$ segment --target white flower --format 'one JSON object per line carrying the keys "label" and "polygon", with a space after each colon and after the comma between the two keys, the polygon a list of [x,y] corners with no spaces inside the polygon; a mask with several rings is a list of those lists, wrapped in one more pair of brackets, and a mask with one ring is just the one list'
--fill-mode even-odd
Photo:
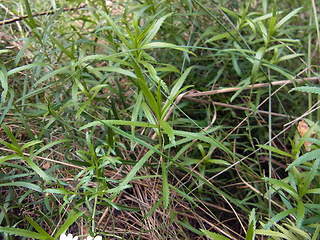
{"label": "white flower", "polygon": [[78,240],[78,236],[77,236],[73,238],[72,234],[64,235],[66,234],[61,234],[59,239],[62,240]]}
{"label": "white flower", "polygon": [[94,238],[93,238],[90,236],[88,236],[86,240],[102,240],[102,236],[97,236]]}

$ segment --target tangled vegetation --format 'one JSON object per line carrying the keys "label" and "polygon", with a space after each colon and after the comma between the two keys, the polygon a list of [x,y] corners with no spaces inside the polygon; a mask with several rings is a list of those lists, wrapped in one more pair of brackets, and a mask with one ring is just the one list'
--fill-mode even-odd
{"label": "tangled vegetation", "polygon": [[319,10],[315,0],[273,1],[262,0],[230,1],[184,0],[180,1],[140,0],[101,1],[91,0],[2,0],[0,4],[0,72],[1,91],[0,114],[0,239],[57,239],[63,234],[72,234],[82,239],[99,235],[104,239],[188,239],[247,240],[260,239],[319,240],[320,224],[320,130],[319,89],[320,45]]}

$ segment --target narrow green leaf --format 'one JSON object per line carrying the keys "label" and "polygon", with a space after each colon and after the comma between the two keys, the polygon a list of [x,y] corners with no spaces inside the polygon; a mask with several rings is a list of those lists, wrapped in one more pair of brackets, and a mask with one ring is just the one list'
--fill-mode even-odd
{"label": "narrow green leaf", "polygon": [[36,152],[32,154],[32,156],[36,156],[40,154],[42,152],[53,147],[53,146],[63,143],[69,142],[72,140],[66,139],[62,139],[49,143],[46,145],[42,147]]}
{"label": "narrow green leaf", "polygon": [[254,224],[255,226],[254,222],[251,222],[249,225],[246,235],[246,236],[245,240],[254,240],[255,238],[254,229],[255,231]]}
{"label": "narrow green leaf", "polygon": [[258,147],[266,150],[271,151],[280,155],[285,156],[292,158],[294,157],[290,154],[272,146],[262,145],[257,145]]}
{"label": "narrow green leaf", "polygon": [[304,86],[300,87],[296,87],[290,90],[289,92],[296,91],[304,92],[309,93],[320,94],[320,87],[307,86]]}
{"label": "narrow green leaf", "polygon": [[142,219],[142,221],[143,221],[153,214],[156,209],[160,206],[164,198],[164,196],[162,196],[153,206]]}
{"label": "narrow green leaf", "polygon": [[149,89],[149,88],[143,79],[139,78],[138,79],[140,88],[144,95],[148,101],[151,109],[152,109],[154,113],[157,117],[159,119],[161,119],[161,109],[159,109],[159,106],[156,101],[152,93]]}
{"label": "narrow green leaf", "polygon": [[169,184],[169,187],[179,194],[183,197],[188,201],[195,205],[195,206],[199,206],[198,205],[194,200],[192,197],[191,197],[185,192],[177,188],[172,185]]}
{"label": "narrow green leaf", "polygon": [[32,85],[33,90],[34,89],[40,84],[41,84],[46,80],[59,74],[63,74],[61,73],[67,74],[71,74],[70,67],[70,65],[66,65],[68,66],[60,67],[59,68],[44,75],[38,80],[36,81],[34,85]]}
{"label": "narrow green leaf", "polygon": [[155,23],[151,29],[148,33],[144,40],[142,41],[141,46],[143,46],[151,42],[152,40],[155,36],[159,30],[161,26],[166,18],[173,14],[174,13],[170,13],[162,17],[157,21]]}
{"label": "narrow green leaf", "polygon": [[288,184],[281,180],[270,178],[263,178],[263,180],[267,181],[267,182],[272,184],[273,186],[277,188],[281,188],[286,191],[293,197],[297,200],[298,199],[299,199],[297,191],[292,187]]}
{"label": "narrow green leaf", "polygon": [[169,205],[170,197],[169,187],[167,173],[166,164],[164,160],[162,159],[161,165],[162,171],[162,178],[163,190],[163,194],[164,208],[167,209]]}
{"label": "narrow green leaf", "polygon": [[299,7],[301,8],[298,8],[294,10],[288,14],[277,23],[274,28],[276,29],[274,30],[277,30],[282,27],[283,23],[284,24],[295,15],[299,12],[297,11],[299,11],[304,7]]}
{"label": "narrow green leaf", "polygon": [[150,149],[135,165],[128,174],[120,183],[116,188],[119,189],[119,193],[121,188],[128,185],[128,184],[139,170],[143,167],[144,163],[153,155],[154,151],[155,150]]}
{"label": "narrow green leaf", "polygon": [[297,204],[297,215],[296,226],[299,228],[301,228],[301,226],[303,222],[305,214],[305,208],[304,204],[300,199]]}
{"label": "narrow green leaf", "polygon": [[190,72],[193,68],[193,66],[188,68],[184,71],[184,72],[174,84],[174,86],[173,86],[169,96],[168,99],[172,99],[179,91],[183,85],[188,76]]}
{"label": "narrow green leaf", "polygon": [[38,144],[44,142],[41,140],[35,140],[31,141],[25,144],[21,147],[21,150],[23,150],[27,148]]}
{"label": "narrow green leaf", "polygon": [[230,240],[230,239],[222,235],[215,233],[212,232],[208,230],[202,229],[200,229],[205,235],[206,236],[214,240]]}
{"label": "narrow green leaf", "polygon": [[28,21],[27,22],[29,26],[33,29],[37,27],[34,19],[33,16],[29,3],[29,1],[27,0],[25,0],[26,9],[28,17]]}
{"label": "narrow green leaf", "polygon": [[166,133],[169,137],[170,141],[174,146],[175,144],[175,137],[173,131],[173,130],[170,125],[166,122],[160,119],[159,123],[160,125],[163,129],[164,133]]}
{"label": "narrow green leaf", "polygon": [[49,239],[53,239],[46,231],[28,216],[25,216],[29,223],[43,236],[48,238]]}
{"label": "narrow green leaf", "polygon": [[28,46],[30,42],[30,38],[26,38],[28,39],[24,40],[24,44],[23,45],[16,56],[14,61],[14,65],[17,66],[20,60]]}
{"label": "narrow green leaf", "polygon": [[312,151],[303,155],[298,158],[287,167],[286,171],[288,171],[293,167],[295,167],[304,163],[315,159],[320,157],[320,149],[318,149],[313,151]]}
{"label": "narrow green leaf", "polygon": [[120,74],[134,78],[137,78],[137,76],[132,72],[131,71],[116,67],[112,67],[106,66],[105,67],[101,67],[95,68],[95,70],[109,72],[113,72],[120,73]]}
{"label": "narrow green leaf", "polygon": [[113,21],[105,12],[100,10],[101,11],[97,11],[104,17],[105,17],[107,21],[114,31],[121,41],[130,49],[134,49],[134,46],[125,38],[123,33],[120,32],[117,26]]}
{"label": "narrow green leaf", "polygon": [[306,190],[306,194],[312,193],[315,194],[320,194],[320,188],[312,188],[314,189],[310,189]]}
{"label": "narrow green leaf", "polygon": [[69,227],[70,226],[81,216],[85,213],[83,212],[82,212],[75,213],[75,211],[71,211],[68,215],[68,217],[64,224],[62,225],[55,235],[55,238],[58,238],[62,233],[66,232]]}
{"label": "narrow green leaf", "polygon": [[23,71],[28,69],[37,67],[41,66],[45,66],[47,64],[41,63],[32,63],[34,64],[30,64],[19,67],[12,69],[9,71],[8,71],[7,75],[9,76],[15,74],[15,73]]}
{"label": "narrow green leaf", "polygon": [[275,231],[269,230],[258,229],[260,230],[255,230],[255,234],[267,236],[271,236],[275,237],[282,238],[290,240],[285,234]]}
{"label": "narrow green leaf", "polygon": [[169,43],[163,42],[152,42],[150,43],[149,43],[141,47],[141,49],[145,49],[162,48],[169,48],[177,50],[186,52],[193,55],[193,56],[197,56],[194,53],[188,50],[183,47],[180,47],[180,46]]}
{"label": "narrow green leaf", "polygon": [[[0,127],[2,127],[4,131],[10,139],[12,143],[16,150],[20,153],[22,153],[20,146],[17,141],[17,140],[14,136],[10,129],[5,125],[7,124],[2,124],[2,126]],[[3,140],[2,143],[3,144],[5,144]]]}
{"label": "narrow green leaf", "polygon": [[[206,43],[210,43],[213,42],[227,38],[228,39],[232,39],[232,36],[233,35],[237,34],[237,31],[235,30],[233,30],[229,32],[223,32],[225,33],[218,34],[211,38],[206,41]],[[231,35],[229,34],[233,34]]]}
{"label": "narrow green leaf", "polygon": [[7,183],[2,183],[1,182],[0,187],[2,186],[9,187],[7,186],[23,187],[39,192],[42,192],[42,190],[38,185],[27,182],[9,182]]}
{"label": "narrow green leaf", "polygon": [[14,155],[2,156],[0,156],[0,164],[4,163],[5,161],[10,160],[21,159],[21,155],[15,154]]}
{"label": "narrow green leaf", "polygon": [[59,41],[48,32],[47,33],[47,34],[53,43],[57,45],[60,50],[68,57],[72,60],[74,60],[75,59],[73,54],[62,45],[60,41]]}
{"label": "narrow green leaf", "polygon": [[0,232],[7,234],[24,237],[34,239],[38,239],[43,240],[47,239],[47,236],[43,236],[43,235],[38,233],[23,229],[16,228],[14,227],[1,227],[0,225]]}
{"label": "narrow green leaf", "polygon": [[261,61],[265,52],[266,48],[267,47],[260,47],[256,53],[254,62],[253,63],[252,71],[251,76],[254,80],[259,70],[261,65]]}
{"label": "narrow green leaf", "polygon": [[4,106],[6,98],[8,91],[8,80],[6,68],[1,64],[0,65],[0,80],[1,86],[3,89],[1,95],[0,107],[3,106]]}
{"label": "narrow green leaf", "polygon": [[145,127],[158,128],[158,125],[144,122],[138,122],[119,120],[102,120],[98,121],[94,121],[83,126],[78,130],[82,131],[84,129],[94,126],[99,126],[104,124],[119,125],[131,126],[140,127]]}
{"label": "narrow green leaf", "polygon": [[304,54],[290,54],[283,56],[277,59],[277,63],[279,63],[279,62],[288,60],[299,57],[304,56]]}
{"label": "narrow green leaf", "polygon": [[[134,122],[137,120],[138,114],[140,110],[141,106],[141,103],[143,98],[143,94],[144,93],[140,92],[137,97],[136,101],[134,105],[134,107],[131,118],[131,121]],[[132,126],[131,131],[132,136],[136,135],[135,134],[135,126]],[[133,151],[134,142],[131,138],[130,143],[131,148]]]}
{"label": "narrow green leaf", "polygon": [[27,157],[23,157],[23,161],[24,159],[25,161],[38,175],[46,181],[50,183],[51,182],[51,178],[39,167],[30,159]]}
{"label": "narrow green leaf", "polygon": [[250,75],[249,77],[243,80],[243,85],[239,88],[241,89],[237,90],[235,94],[231,97],[230,102],[234,102],[233,101],[244,89],[245,88],[251,83],[251,79],[252,79]]}

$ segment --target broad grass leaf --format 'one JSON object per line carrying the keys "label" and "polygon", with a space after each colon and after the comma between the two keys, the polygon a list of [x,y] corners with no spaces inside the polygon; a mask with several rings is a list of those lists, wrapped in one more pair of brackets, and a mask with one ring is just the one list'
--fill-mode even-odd
{"label": "broad grass leaf", "polygon": [[308,86],[304,86],[300,87],[296,87],[290,90],[289,93],[293,91],[297,91],[309,93],[320,94],[320,87]]}
{"label": "broad grass leaf", "polygon": [[281,62],[282,61],[288,60],[299,57],[304,56],[304,54],[290,54],[283,56],[277,59],[277,63]]}
{"label": "broad grass leaf", "polygon": [[193,56],[197,56],[194,53],[188,50],[183,47],[173,44],[164,42],[163,42],[153,42],[149,43],[141,47],[141,49],[145,49],[162,48],[169,48],[186,52],[192,54]]}
{"label": "broad grass leaf", "polygon": [[[4,109],[3,107],[2,114],[0,116],[0,125],[1,125],[8,111],[12,108],[12,104],[14,99],[14,91],[11,89],[9,89],[8,92],[10,93],[10,97],[7,103],[7,105]],[[2,104],[4,105],[4,102],[1,102],[0,105],[1,108]]]}
{"label": "broad grass leaf", "polygon": [[183,85],[188,76],[190,72],[193,68],[193,66],[188,68],[184,71],[184,72],[174,84],[171,90],[170,94],[168,98],[170,100],[174,98],[175,98],[175,97]]}
{"label": "broad grass leaf", "polygon": [[55,238],[58,238],[62,233],[66,232],[69,227],[70,226],[81,216],[85,213],[83,212],[77,212],[76,214],[76,212],[72,210],[69,214],[65,222],[59,229],[55,235]]}
{"label": "broad grass leaf", "polygon": [[[11,131],[7,126],[6,124],[2,124],[2,126],[1,126],[11,141],[13,146],[14,146],[16,150],[12,149],[13,150],[17,152],[18,153],[22,154],[22,152],[20,146],[17,141],[17,140]],[[6,145],[4,144],[7,143],[1,140],[2,144]]]}
{"label": "broad grass leaf", "polygon": [[289,240],[294,240],[289,238],[288,239],[287,235],[284,234],[280,232],[269,230],[259,229],[257,230],[256,228],[255,233],[255,234],[260,235],[268,236],[273,237],[277,237],[281,239],[281,238]]}
{"label": "broad grass leaf", "polygon": [[0,107],[3,106],[4,106],[6,98],[8,91],[9,87],[8,89],[8,78],[6,69],[1,63],[0,66],[0,80],[1,86],[3,89],[1,95]]}
{"label": "broad grass leaf", "polygon": [[32,63],[34,64],[30,64],[15,68],[12,69],[7,72],[8,77],[9,76],[15,74],[15,73],[23,71],[28,69],[37,67],[42,66],[48,65],[44,63]]}
{"label": "broad grass leaf", "polygon": [[222,235],[215,233],[212,232],[208,230],[202,229],[200,229],[203,234],[208,237],[214,240],[230,240],[230,239]]}
{"label": "broad grass leaf", "polygon": [[254,229],[255,231],[256,225],[256,210],[257,209],[253,208],[250,213],[249,218],[249,226],[247,231],[245,240],[254,240],[255,238]]}
{"label": "broad grass leaf", "polygon": [[161,26],[166,18],[173,14],[174,13],[170,13],[162,17],[154,23],[153,27],[150,30],[144,39],[141,44],[141,46],[143,46],[151,42],[152,40],[155,36],[159,30]]}
{"label": "broad grass leaf", "polygon": [[314,189],[310,189],[306,190],[306,194],[312,194],[310,193],[315,194],[320,194],[320,188],[312,188]]}
{"label": "broad grass leaf", "polygon": [[272,64],[262,61],[262,66],[264,66],[273,70],[279,73],[285,77],[286,78],[292,80],[294,76],[287,70],[281,67],[274,64]]}
{"label": "broad grass leaf", "polygon": [[[47,236],[43,236],[42,234],[34,232],[29,230],[21,229],[14,227],[1,227],[0,225],[0,232],[7,234],[24,237],[32,239],[38,239],[43,240],[48,239],[48,237]],[[51,240],[51,239],[54,240],[54,238],[49,238]]]}
{"label": "broad grass leaf", "polygon": [[133,178],[136,174],[144,165],[147,160],[153,155],[154,151],[155,150],[150,149],[136,164],[131,170],[128,174],[120,183],[117,187],[113,189],[118,194],[121,190],[122,188],[127,186],[128,184]]}
{"label": "broad grass leaf", "polygon": [[[136,101],[133,107],[134,107],[133,110],[131,118],[131,121],[134,122],[137,120],[139,111],[140,111],[142,99],[143,99],[143,95],[141,91],[137,96]],[[131,131],[132,136],[136,135],[135,134],[135,126],[132,126]],[[134,142],[131,138],[130,143],[131,148],[133,151],[134,143]]]}
{"label": "broad grass leaf", "polygon": [[225,152],[230,154],[230,156],[235,156],[232,152],[218,141],[216,140],[212,137],[211,136],[209,137],[204,136],[204,133],[200,132],[201,133],[195,133],[183,131],[178,130],[174,130],[173,132],[175,136],[176,135],[188,138],[189,139],[197,139],[206,142],[210,144],[212,144],[212,146],[217,147],[225,151]]}
{"label": "broad grass leaf", "polygon": [[[227,38],[225,39],[230,39],[233,37],[231,36],[237,34],[237,31],[235,30],[231,30],[233,31],[218,34],[211,38],[206,41],[206,43],[209,43],[224,39]],[[231,34],[233,35],[230,35]]]}
{"label": "broad grass leaf", "polygon": [[292,167],[296,167],[306,162],[311,161],[315,159],[320,157],[320,149],[316,149],[318,150],[314,150],[303,155],[298,158],[287,167],[286,171],[289,171]]}
{"label": "broad grass leaf", "polygon": [[305,208],[304,204],[300,199],[297,204],[297,213],[296,226],[299,228],[301,228],[304,218],[305,214]]}
{"label": "broad grass leaf", "polygon": [[183,221],[176,220],[175,223],[184,227],[194,233],[200,236],[204,236],[204,233],[203,233],[197,229],[192,226],[185,218]]}
{"label": "broad grass leaf", "polygon": [[270,151],[271,151],[278,154],[282,156],[284,156],[292,158],[294,157],[290,154],[286,152],[272,146],[264,145],[257,145],[257,147]]}
{"label": "broad grass leaf", "polygon": [[95,70],[109,72],[113,72],[120,73],[120,74],[134,78],[137,78],[137,76],[132,72],[128,70],[123,69],[118,67],[114,67],[104,66],[106,67],[101,67],[95,68]]}
{"label": "broad grass leaf", "polygon": [[43,76],[32,85],[32,87],[33,89],[37,87],[38,85],[43,83],[46,80],[59,74],[63,74],[61,73],[67,74],[71,74],[70,68],[69,64],[68,66],[62,67],[53,71],[51,71]]}
{"label": "broad grass leaf", "polygon": [[251,78],[255,79],[257,74],[259,70],[261,65],[261,61],[263,58],[266,48],[267,47],[260,47],[256,53],[255,58],[253,64],[251,76]]}
{"label": "broad grass leaf", "polygon": [[231,97],[230,102],[232,102],[244,89],[245,88],[251,83],[251,77],[249,77],[243,80],[244,84],[241,86],[239,90],[237,90],[235,94]]}
{"label": "broad grass leaf", "polygon": [[165,134],[167,134],[169,137],[170,142],[174,145],[175,145],[175,138],[172,127],[166,122],[160,119],[159,123],[160,125],[160,127],[162,127]]}
{"label": "broad grass leaf", "polygon": [[121,120],[102,120],[98,121],[94,121],[83,126],[78,130],[81,131],[87,128],[94,126],[99,126],[104,124],[117,125],[131,126],[140,127],[147,127],[158,128],[158,125],[144,122],[137,122]]}
{"label": "broad grass leaf", "polygon": [[40,226],[28,216],[25,216],[28,221],[42,236],[46,236],[48,239],[52,239],[52,237]]}
{"label": "broad grass leaf", "polygon": [[15,155],[1,156],[0,157],[0,164],[4,163],[5,161],[10,160],[21,159],[21,155],[17,154],[13,154]]}
{"label": "broad grass leaf", "polygon": [[296,200],[300,198],[299,197],[297,191],[292,187],[288,184],[281,180],[270,178],[264,178],[262,179],[273,185],[273,187],[277,188],[281,188],[289,193],[292,197],[296,199]]}
{"label": "broad grass leaf", "polygon": [[38,192],[42,192],[42,189],[38,185],[27,182],[9,182],[7,183],[2,183],[1,182],[0,187],[7,187],[11,186],[20,187],[25,187],[25,188],[33,190]]}
{"label": "broad grass leaf", "polygon": [[291,214],[294,214],[297,210],[297,208],[291,208],[293,209],[288,209],[279,213],[272,217],[268,223],[264,225],[264,229],[268,229],[272,227],[273,225],[283,219],[284,219]]}
{"label": "broad grass leaf", "polygon": [[163,202],[164,196],[162,196],[153,206],[147,213],[147,215],[146,213],[144,217],[143,215],[142,221],[143,221],[152,215],[154,212],[161,204]]}
{"label": "broad grass leaf", "polygon": [[161,119],[161,109],[160,109],[158,104],[152,93],[149,89],[147,85],[143,79],[139,78],[138,79],[140,88],[146,98],[149,103],[150,107],[157,117],[159,119]]}
{"label": "broad grass leaf", "polygon": [[298,8],[294,10],[288,14],[283,18],[275,25],[274,29],[277,30],[282,27],[283,23],[284,24],[299,12],[303,7],[299,7],[301,8]]}
{"label": "broad grass leaf", "polygon": [[25,144],[21,147],[21,150],[23,150],[29,147],[39,144],[43,142],[42,140],[35,140],[31,141]]}
{"label": "broad grass leaf", "polygon": [[40,167],[33,162],[33,160],[25,156],[24,155],[23,160],[40,176],[40,177],[46,181],[46,182],[51,183],[51,177],[44,172]]}
{"label": "broad grass leaf", "polygon": [[107,20],[108,23],[112,28],[117,36],[122,42],[123,43],[130,49],[134,49],[135,47],[124,37],[123,33],[120,32],[118,27],[113,21],[105,12],[100,10],[101,11],[97,11]]}
{"label": "broad grass leaf", "polygon": [[246,236],[245,240],[254,240],[255,238],[254,229],[255,231],[255,226],[254,222],[251,222],[249,225],[246,235]]}
{"label": "broad grass leaf", "polygon": [[166,162],[165,162],[162,157],[161,167],[162,169],[162,181],[163,187],[162,185],[163,192],[163,196],[164,208],[167,209],[169,205],[170,197],[169,187],[168,180],[166,165]]}
{"label": "broad grass leaf", "polygon": [[28,19],[25,19],[25,22],[29,25],[31,29],[35,29],[37,26],[32,13],[29,2],[28,0],[23,1],[25,2],[26,9],[28,17]]}
{"label": "broad grass leaf", "polygon": [[51,148],[56,145],[69,142],[72,140],[66,139],[62,139],[49,143],[46,145],[42,147],[37,151],[33,154],[31,155],[35,156],[39,155],[41,153],[46,150]]}
{"label": "broad grass leaf", "polygon": [[47,34],[52,42],[57,45],[60,50],[68,57],[69,57],[70,60],[75,60],[75,58],[71,51],[67,50],[67,48],[66,48],[61,44],[59,40],[58,40],[54,37],[48,32],[47,33]]}
{"label": "broad grass leaf", "polygon": [[44,191],[45,193],[58,194],[66,195],[75,194],[75,193],[64,188],[56,188],[54,189],[45,189]]}

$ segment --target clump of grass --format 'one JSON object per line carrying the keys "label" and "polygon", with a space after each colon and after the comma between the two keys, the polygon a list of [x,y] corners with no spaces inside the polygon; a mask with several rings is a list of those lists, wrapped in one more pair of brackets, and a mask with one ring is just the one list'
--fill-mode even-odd
{"label": "clump of grass", "polygon": [[[257,239],[309,239],[316,240],[320,230],[318,204],[319,184],[318,133],[317,116],[309,114],[304,107],[308,104],[311,112],[319,89],[311,86],[297,87],[302,82],[311,85],[318,75],[311,39],[316,39],[319,33],[315,4],[310,0],[310,7],[305,9],[293,5],[290,10],[263,1],[259,3],[248,2],[242,3],[228,1],[218,4],[207,1],[160,2],[156,1],[119,1],[111,6],[103,2],[90,1],[85,5],[71,4],[61,9],[65,1],[51,1],[53,10],[42,16],[37,16],[36,12],[49,11],[36,2],[17,3],[18,10],[3,4],[1,15],[8,13],[26,15],[26,17],[2,26],[5,36],[15,33],[1,44],[0,57],[6,60],[0,66],[1,93],[0,188],[2,194],[0,220],[0,232],[5,239],[14,239],[16,235],[28,239],[57,239],[64,232],[83,237],[100,235],[104,238],[135,239]],[[308,115],[306,134],[299,136],[293,125]],[[296,27],[297,16],[310,16],[307,20]],[[310,35],[295,37],[297,31],[307,28]],[[306,142],[313,143],[311,150],[303,147]]]}

